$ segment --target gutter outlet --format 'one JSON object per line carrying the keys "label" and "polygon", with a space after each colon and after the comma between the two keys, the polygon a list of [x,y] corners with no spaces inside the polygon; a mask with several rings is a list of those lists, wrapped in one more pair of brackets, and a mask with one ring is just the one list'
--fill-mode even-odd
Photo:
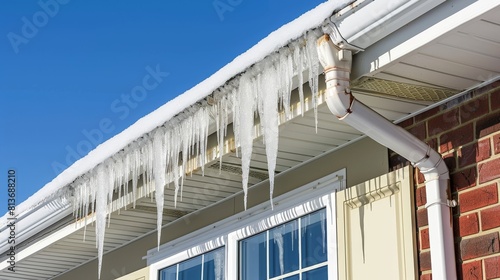
{"label": "gutter outlet", "polygon": [[449,171],[440,154],[402,128],[397,126],[354,98],[350,90],[350,77],[352,58],[352,54],[350,50],[340,48],[334,44],[328,35],[324,35],[317,40],[317,48],[319,59],[324,69],[327,90],[326,97],[326,102],[331,112],[340,119],[371,138],[409,160],[414,167],[418,167],[425,177],[425,182],[427,201],[426,207],[428,212],[432,275],[434,279],[457,280],[455,263],[454,240],[452,225],[451,208],[457,204],[449,199]]}

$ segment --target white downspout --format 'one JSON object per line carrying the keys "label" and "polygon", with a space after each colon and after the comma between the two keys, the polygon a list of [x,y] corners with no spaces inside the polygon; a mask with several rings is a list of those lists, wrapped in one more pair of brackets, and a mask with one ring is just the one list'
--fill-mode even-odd
{"label": "white downspout", "polygon": [[433,279],[456,280],[454,244],[450,206],[454,206],[454,202],[450,201],[448,197],[449,179],[448,169],[441,156],[427,145],[402,128],[395,125],[362,103],[356,100],[350,91],[350,76],[352,57],[351,51],[339,48],[332,41],[327,34],[317,40],[317,48],[320,61],[324,68],[327,91],[326,98],[327,105],[333,114],[353,127],[407,159],[424,174],[426,182],[427,207],[429,223],[429,233],[431,252],[431,262]]}

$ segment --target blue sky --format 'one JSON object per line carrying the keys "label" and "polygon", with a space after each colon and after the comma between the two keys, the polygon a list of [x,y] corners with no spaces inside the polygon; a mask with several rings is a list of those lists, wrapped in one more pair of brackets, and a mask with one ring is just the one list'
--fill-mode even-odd
{"label": "blue sky", "polygon": [[[0,216],[7,212],[7,171],[15,168],[17,175],[17,203],[22,202],[53,179],[65,168],[99,144],[117,134],[145,115],[202,81],[273,31],[324,1],[315,0],[231,0],[167,1],[163,0],[127,1],[87,1],[65,0],[15,1],[10,0],[3,3],[0,13],[0,96],[0,172],[4,177],[5,187],[0,192]],[[134,88],[145,84],[148,90],[134,99],[129,98]]]}

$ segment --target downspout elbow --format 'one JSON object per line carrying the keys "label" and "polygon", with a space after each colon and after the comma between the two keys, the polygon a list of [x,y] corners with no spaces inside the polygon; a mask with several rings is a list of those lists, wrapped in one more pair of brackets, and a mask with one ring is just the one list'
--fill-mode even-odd
{"label": "downspout elbow", "polygon": [[326,95],[326,102],[331,112],[339,118],[341,118],[353,111],[351,109],[354,99],[350,91],[350,76],[352,60],[352,55],[350,51],[338,48],[332,41],[329,36],[325,34],[317,40],[317,48],[320,62],[324,68],[326,86],[327,90]]}
{"label": "downspout elbow", "polygon": [[449,198],[449,171],[440,154],[435,151],[404,129],[392,123],[354,98],[350,90],[350,76],[352,56],[351,52],[340,48],[334,44],[327,34],[317,40],[317,48],[320,61],[324,68],[327,89],[326,94],[326,103],[333,114],[354,128],[409,160],[414,166],[419,168],[425,177],[427,200],[426,206],[429,218],[429,230],[431,250],[431,262],[433,277],[437,279],[455,280],[456,276],[453,233],[450,207],[455,205]]}

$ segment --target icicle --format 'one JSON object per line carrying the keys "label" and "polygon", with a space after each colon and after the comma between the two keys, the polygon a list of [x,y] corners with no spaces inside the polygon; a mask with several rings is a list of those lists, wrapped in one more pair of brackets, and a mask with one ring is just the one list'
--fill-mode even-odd
{"label": "icicle", "polygon": [[322,211],[320,213],[321,226],[322,236],[322,243],[323,253],[325,253],[326,247],[326,224],[325,226],[326,218],[325,213],[326,212]]}
{"label": "icicle", "polygon": [[[239,157],[238,151],[238,147],[240,147],[240,108],[239,99],[240,101],[239,93],[239,89],[238,92],[233,92],[232,95],[232,102],[233,122],[233,129],[234,133],[235,149],[236,157]],[[240,79],[240,85],[241,83],[241,77]]]}
{"label": "icicle", "polygon": [[98,278],[100,279],[102,264],[102,259],[104,247],[105,226],[106,220],[107,196],[106,175],[106,169],[102,164],[97,167],[97,180],[94,181],[94,183],[98,183],[94,187],[96,190],[96,240],[98,252]]}
{"label": "icicle", "polygon": [[279,64],[278,69],[279,67],[279,77],[281,82],[280,91],[281,105],[284,109],[285,113],[285,119],[288,120],[291,118],[290,107],[290,100],[292,88],[293,66],[293,55],[289,53],[288,49],[280,52]]}
{"label": "icicle", "polygon": [[217,280],[221,280],[223,275],[224,269],[224,251],[222,250],[216,250],[214,256],[214,269],[215,279]]}
{"label": "icicle", "polygon": [[174,134],[170,136],[170,157],[171,161],[170,162],[172,170],[172,175],[174,183],[175,190],[174,193],[174,207],[177,207],[178,194],[179,190],[179,162],[180,142],[178,134],[179,135],[180,131],[176,130],[174,130]]}
{"label": "icicle", "polygon": [[146,143],[141,149],[140,158],[142,159],[140,160],[142,167],[142,178],[143,186],[141,192],[142,193],[143,191],[145,196],[149,195],[148,194],[147,189],[147,157],[148,151],[147,153],[147,148]]}
{"label": "icicle", "polygon": [[120,156],[116,156],[116,159],[114,163],[115,175],[115,186],[118,190],[118,194],[117,205],[119,215],[121,212],[121,206],[123,203],[121,202],[122,192],[122,187],[121,189],[123,177],[121,175],[123,167],[123,163]]}
{"label": "icicle", "polygon": [[148,151],[147,158],[147,173],[148,175],[147,180],[148,188],[148,192],[151,197],[151,201],[153,201],[153,195],[152,197],[153,188],[152,190],[153,180],[153,162],[154,156],[153,143],[153,139],[149,139],[147,143],[147,153]]}
{"label": "icicle", "polygon": [[107,179],[104,183],[104,185],[107,189],[108,199],[109,203],[107,204],[108,206],[108,227],[109,227],[111,219],[112,207],[113,196],[113,192],[115,188],[115,184],[114,180],[115,178],[114,171],[113,167],[115,163],[113,160],[111,160],[113,164],[109,163],[109,159],[104,163],[105,165],[106,179]]}
{"label": "icicle", "polygon": [[77,222],[81,214],[81,210],[82,198],[82,191],[80,186],[78,183],[77,187],[74,187],[73,207],[73,215],[75,218],[75,223]]}
{"label": "icicle", "polygon": [[159,250],[160,243],[162,222],[163,218],[164,198],[165,175],[166,163],[166,156],[164,150],[164,133],[162,129],[157,129],[154,136],[153,145],[154,153],[153,164],[153,168],[155,184],[155,197],[157,209],[157,245]]}
{"label": "icicle", "polygon": [[201,160],[200,164],[201,164],[202,175],[204,176],[204,169],[206,161],[206,155],[208,139],[208,135],[209,119],[208,111],[206,108],[202,108],[199,110],[200,132],[200,137],[201,141],[200,142],[201,156]]}
{"label": "icicle", "polygon": [[192,118],[188,118],[183,121],[180,135],[182,143],[182,165],[181,184],[180,188],[181,192],[181,202],[182,200],[183,194],[183,190],[185,174],[187,166],[189,152],[189,148],[191,144],[192,130],[193,119]]}
{"label": "icicle", "polygon": [[130,152],[127,152],[124,159],[123,173],[124,175],[124,198],[125,196],[124,202],[125,206],[125,210],[127,210],[127,205],[129,202],[130,201],[126,199],[128,196],[129,191],[130,171],[131,170],[130,159],[131,155]]}
{"label": "icicle", "polygon": [[260,98],[259,106],[259,110],[261,113],[261,124],[263,127],[264,137],[266,152],[269,177],[270,187],[270,200],[272,208],[274,207],[273,201],[274,183],[278,146],[279,137],[278,120],[278,93],[280,84],[278,82],[280,77],[279,76],[274,65],[268,65],[260,76],[259,90],[258,90]]}
{"label": "icicle", "polygon": [[306,49],[308,61],[309,75],[309,85],[311,89],[313,108],[314,108],[315,122],[315,128],[317,134],[318,120],[318,114],[317,110],[318,102],[317,97],[318,99],[318,90],[319,60],[317,53],[316,44],[317,36],[312,32],[308,32],[306,42]]}
{"label": "icicle", "polygon": [[225,131],[226,130],[225,115],[227,115],[226,108],[226,99],[227,98],[223,97],[219,101],[217,105],[217,113],[216,117],[217,131],[218,151],[219,161],[219,174],[221,174],[222,170],[222,160],[224,143]]}
{"label": "icicle", "polygon": [[132,172],[132,191],[133,207],[135,210],[136,206],[137,194],[137,189],[138,179],[140,171],[140,152],[139,150],[136,146],[133,150],[132,160],[131,164]]}
{"label": "icicle", "polygon": [[242,184],[244,192],[244,208],[247,209],[247,202],[248,184],[250,164],[251,156],[252,152],[254,135],[253,136],[254,116],[254,97],[251,86],[251,79],[246,72],[240,79],[239,92],[237,99],[238,99],[239,115],[239,132],[241,148],[242,174]]}
{"label": "icicle", "polygon": [[89,213],[89,200],[90,198],[92,202],[93,200],[93,196],[91,195],[91,191],[90,180],[86,180],[84,183],[84,208],[84,226],[83,241],[87,240],[86,239],[87,218]]}
{"label": "icicle", "polygon": [[284,247],[283,232],[284,226],[282,225],[274,230],[273,233],[274,242],[277,243],[278,247],[279,256],[280,274],[280,275],[284,273]]}
{"label": "icicle", "polygon": [[303,75],[303,57],[300,50],[300,44],[296,44],[293,56],[296,68],[298,79],[298,87],[300,102],[300,108],[302,116],[304,116],[304,101],[303,82],[304,84]]}

